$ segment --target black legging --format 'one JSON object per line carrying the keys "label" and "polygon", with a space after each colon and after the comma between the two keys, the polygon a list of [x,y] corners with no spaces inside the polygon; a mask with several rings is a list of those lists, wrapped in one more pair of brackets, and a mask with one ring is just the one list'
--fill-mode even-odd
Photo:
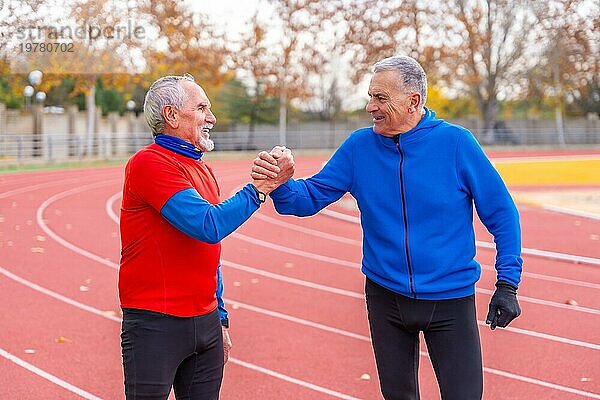
{"label": "black legging", "polygon": [[218,400],[224,364],[222,331],[217,310],[202,316],[182,318],[149,311],[132,309],[123,309],[123,318],[121,338],[125,384],[125,392],[127,400],[150,400],[167,399],[172,386],[177,399],[196,400]]}
{"label": "black legging", "polygon": [[419,358],[419,332],[423,331],[428,350],[441,392],[443,400],[478,400],[482,398],[483,379],[480,340],[477,325],[474,295],[462,298],[447,300],[417,300],[397,294],[367,279],[365,289],[370,328],[382,393],[386,400],[419,400],[418,372]]}

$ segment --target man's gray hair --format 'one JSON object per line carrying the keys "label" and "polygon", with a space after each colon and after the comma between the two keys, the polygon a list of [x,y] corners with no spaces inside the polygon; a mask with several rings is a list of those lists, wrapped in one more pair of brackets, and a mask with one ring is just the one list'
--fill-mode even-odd
{"label": "man's gray hair", "polygon": [[186,94],[180,84],[181,81],[189,81],[194,82],[193,76],[189,74],[181,76],[166,76],[159,79],[152,84],[146,94],[144,104],[144,114],[147,122],[152,132],[153,137],[164,131],[165,123],[162,113],[163,108],[169,105],[174,107],[179,110],[182,109],[186,100]]}
{"label": "man's gray hair", "polygon": [[425,105],[427,97],[427,76],[421,65],[413,58],[406,56],[393,56],[379,61],[373,65],[373,73],[390,70],[399,72],[400,78],[400,84],[401,88],[408,92],[418,92],[421,96],[421,102],[418,107],[422,107]]}

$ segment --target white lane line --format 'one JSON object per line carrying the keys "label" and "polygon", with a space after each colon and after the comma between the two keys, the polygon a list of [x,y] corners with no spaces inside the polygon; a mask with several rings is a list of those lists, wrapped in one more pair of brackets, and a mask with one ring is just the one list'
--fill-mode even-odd
{"label": "white lane line", "polygon": [[61,379],[25,361],[1,348],[0,349],[0,356],[41,377],[83,398],[90,400],[101,400],[101,398],[94,395]]}
{"label": "white lane line", "polygon": [[239,365],[247,368],[279,379],[294,384],[319,392],[338,398],[342,399],[351,400],[358,400],[358,398],[351,396],[313,384],[264,368],[251,363],[245,362],[235,358],[230,357],[229,360]]}
{"label": "white lane line", "polygon": [[314,236],[350,245],[361,246],[362,242],[358,240],[349,239],[345,237],[316,230],[291,223],[288,223],[272,217],[267,216],[260,212],[256,212],[252,217],[269,223],[270,224],[281,226],[285,228],[308,234]]}
{"label": "white lane line", "polygon": [[549,211],[559,213],[575,216],[582,217],[595,220],[600,220],[600,215],[589,212],[562,207],[557,206],[548,204],[541,204],[542,208]]}
{"label": "white lane line", "polygon": [[352,291],[332,287],[286,276],[266,271],[248,266],[225,260],[221,260],[221,265],[265,277],[299,286],[307,287],[313,289],[326,292],[353,298],[364,300],[364,294]]}
{"label": "white lane line", "polygon": [[[584,287],[593,289],[600,290],[600,284],[584,281],[567,278],[553,276],[529,272],[523,272],[522,276],[529,278],[559,283],[568,285]],[[494,267],[486,264],[481,264],[482,268],[486,270],[495,272],[496,271]]]}
{"label": "white lane line", "polygon": [[[583,264],[600,265],[600,258],[595,258],[568,254],[536,249],[528,248],[522,248],[522,253],[526,255],[531,255],[551,259],[572,262],[576,264],[581,263]],[[483,248],[491,249],[495,250],[495,244],[490,242],[476,241],[476,246]]]}
{"label": "white lane line", "polygon": [[230,304],[235,307],[248,310],[257,313],[270,316],[271,317],[288,321],[298,324],[344,336],[363,341],[370,342],[371,340],[369,336],[362,335],[341,329],[322,324],[293,316],[275,311],[252,305],[241,302],[240,301],[228,298],[224,298],[225,302]]}
{"label": "white lane line", "polygon": [[75,245],[64,239],[49,228],[43,219],[43,214],[47,207],[54,202],[70,195],[82,192],[87,190],[104,186],[120,181],[121,180],[108,180],[78,187],[73,189],[61,192],[52,196],[44,201],[37,210],[36,215],[36,219],[38,224],[45,233],[54,240],[63,246],[90,259],[114,269],[116,264],[107,259],[85,250]]}
{"label": "white lane line", "polygon": [[356,263],[332,257],[317,254],[300,250],[290,248],[245,235],[240,233],[234,232],[229,236],[236,238],[252,243],[256,245],[291,254],[328,263],[349,267],[356,269],[360,269],[361,265]]}
{"label": "white lane line", "polygon": [[[286,320],[303,325],[357,339],[362,341],[371,342],[369,337],[295,317],[228,299],[224,300],[231,304],[237,304],[241,308],[245,308],[251,311]],[[84,304],[52,291],[18,276],[0,267],[0,272],[9,278],[60,301],[65,302],[70,305],[111,320],[115,322],[121,322],[120,318],[110,315],[105,314],[100,310]],[[600,395],[564,386],[495,369],[483,366],[483,370],[488,373],[498,375],[532,384],[541,386],[556,390],[575,394],[590,398],[600,398]],[[299,384],[303,382],[309,386],[301,385],[310,388],[317,386],[307,382],[301,381],[262,367],[236,359],[229,359],[234,363],[290,382],[287,378],[293,379],[295,383]],[[429,356],[426,352],[420,351],[421,356]]]}
{"label": "white lane line", "polygon": [[[256,212],[253,217],[260,219],[273,225],[276,225],[311,235],[353,245],[362,246],[362,241],[354,240],[333,234],[326,233],[313,229],[294,224],[281,221],[279,219],[267,216],[259,212]],[[559,283],[596,289],[600,290],[600,284],[598,284],[591,282],[582,281],[559,277],[528,272],[523,272],[523,276],[535,279],[550,281]],[[495,271],[495,267],[481,263],[482,269],[491,271]]]}
{"label": "white lane line", "polygon": [[[563,309],[573,311],[581,312],[596,315],[600,315],[600,310],[581,306],[576,306],[557,302],[535,298],[530,297],[521,295],[518,295],[519,302],[523,302],[537,304],[550,307]],[[493,292],[492,290],[476,287],[476,292],[492,296]]]}
{"label": "white lane line", "polygon": [[529,156],[502,157],[498,158],[490,158],[491,163],[506,163],[508,164],[513,163],[536,162],[542,162],[565,161],[571,160],[574,161],[579,161],[600,160],[600,154],[584,154],[580,155],[551,155]]}
{"label": "white lane line", "polygon": [[485,371],[504,377],[521,381],[557,390],[582,396],[588,398],[596,399],[600,399],[600,394],[585,391],[551,383],[532,378],[516,375],[505,371],[489,368],[484,368],[484,372]]}
{"label": "white lane line", "polygon": [[[121,319],[112,315],[105,313],[98,309],[69,298],[18,276],[5,269],[0,266],[0,273],[7,277],[32,289],[85,311],[90,312],[95,315],[120,323]],[[229,361],[239,365],[274,377],[284,381],[305,387],[309,389],[330,395],[336,398],[360,400],[354,397],[289,376],[257,365],[230,357]],[[65,384],[76,390],[81,390],[43,371],[38,369],[41,372],[32,371],[59,385],[65,387],[60,382]],[[81,395],[87,399],[95,400],[100,399],[84,391],[80,391],[93,397],[88,397],[68,388],[70,390]],[[49,377],[40,374],[41,373],[47,374]],[[56,378],[56,381],[50,378],[48,377]],[[3,355],[1,349],[0,350],[0,355]]]}
{"label": "white lane line", "polygon": [[[569,261],[575,263],[580,263],[596,265],[600,265],[600,259],[596,258],[574,255],[569,254],[522,247],[522,252],[523,254],[564,261]],[[360,224],[360,218],[350,215],[327,209],[322,209],[320,213],[330,217],[354,223],[355,224]],[[495,244],[490,242],[476,241],[476,246],[479,247],[491,249],[495,249]]]}
{"label": "white lane line", "polygon": [[68,179],[48,182],[32,185],[0,193],[0,200],[11,196],[20,194],[35,190],[54,186],[63,184],[74,183],[80,181],[79,179],[74,178]]}
{"label": "white lane line", "polygon": [[55,292],[23,278],[9,271],[2,267],[0,267],[0,274],[1,274],[21,284],[55,299],[86,311],[117,322],[121,322],[121,319],[108,313],[84,304]]}
{"label": "white lane line", "polygon": [[110,219],[114,221],[119,221],[119,217],[114,211],[113,205],[116,200],[121,197],[122,197],[122,192],[118,192],[108,198],[105,204],[105,210]]}

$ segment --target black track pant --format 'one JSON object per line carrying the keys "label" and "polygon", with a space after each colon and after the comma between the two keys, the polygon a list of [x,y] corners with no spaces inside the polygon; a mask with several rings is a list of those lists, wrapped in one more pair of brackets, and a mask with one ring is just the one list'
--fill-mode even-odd
{"label": "black track pant", "polygon": [[419,331],[423,332],[427,347],[438,382],[443,400],[478,400],[482,398],[483,379],[480,340],[477,325],[474,295],[462,298],[447,300],[417,300],[397,294],[367,279],[365,289],[369,322],[382,393],[386,400],[419,400],[418,372],[419,360]]}
{"label": "black track pant", "polygon": [[222,332],[217,310],[206,315],[186,318],[182,318],[149,311],[132,309],[123,309],[123,319],[121,336],[126,400],[167,399],[173,386],[177,400],[218,400],[222,381],[224,361]]}

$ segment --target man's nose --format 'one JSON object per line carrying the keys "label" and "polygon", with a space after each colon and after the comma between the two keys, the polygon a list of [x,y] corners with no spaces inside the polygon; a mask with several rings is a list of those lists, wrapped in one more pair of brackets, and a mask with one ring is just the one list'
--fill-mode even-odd
{"label": "man's nose", "polygon": [[378,107],[376,106],[372,100],[369,100],[366,106],[366,112],[370,113],[377,110]]}
{"label": "man's nose", "polygon": [[208,113],[206,117],[206,122],[208,122],[214,125],[217,121],[215,116],[210,109],[209,111],[208,109]]}

